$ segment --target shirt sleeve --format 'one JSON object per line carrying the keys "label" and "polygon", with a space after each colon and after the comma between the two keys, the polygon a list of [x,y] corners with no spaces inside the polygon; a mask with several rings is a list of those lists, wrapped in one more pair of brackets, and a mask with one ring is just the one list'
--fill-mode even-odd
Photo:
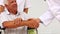
{"label": "shirt sleeve", "polygon": [[3,20],[0,14],[0,27],[3,28],[2,22],[3,24]]}
{"label": "shirt sleeve", "polygon": [[2,24],[4,21],[8,21],[7,18],[6,16],[5,18],[6,14],[2,14],[4,13],[0,14],[0,24],[1,28],[4,28]]}
{"label": "shirt sleeve", "polygon": [[60,0],[52,0],[52,2],[54,2],[56,4],[60,5]]}
{"label": "shirt sleeve", "polygon": [[49,11],[51,10],[48,10],[48,11],[44,13],[44,14],[39,17],[40,21],[41,20],[44,25],[49,25],[47,24],[51,23],[54,18],[53,14]]}
{"label": "shirt sleeve", "polygon": [[31,3],[30,0],[25,0],[25,3],[24,8],[30,8],[31,7]]}
{"label": "shirt sleeve", "polygon": [[0,0],[0,5],[3,5],[4,7],[4,0]]}

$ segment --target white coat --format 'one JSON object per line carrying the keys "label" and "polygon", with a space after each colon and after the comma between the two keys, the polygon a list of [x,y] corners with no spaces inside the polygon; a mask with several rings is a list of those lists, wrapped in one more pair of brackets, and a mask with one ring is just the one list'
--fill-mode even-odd
{"label": "white coat", "polygon": [[48,25],[50,22],[51,24],[51,22],[55,17],[59,22],[60,20],[60,0],[46,0],[48,4],[48,9],[43,15],[39,17],[43,23],[43,24]]}

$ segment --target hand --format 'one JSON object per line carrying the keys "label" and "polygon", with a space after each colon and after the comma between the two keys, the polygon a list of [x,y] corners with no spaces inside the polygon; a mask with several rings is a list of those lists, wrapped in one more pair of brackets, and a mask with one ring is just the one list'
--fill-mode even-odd
{"label": "hand", "polygon": [[28,19],[28,21],[26,21],[28,27],[31,28],[38,28],[39,26],[39,20],[38,19],[30,18],[32,19]]}
{"label": "hand", "polygon": [[27,20],[32,20],[32,19],[37,21],[39,23],[41,20],[38,18],[31,18]]}

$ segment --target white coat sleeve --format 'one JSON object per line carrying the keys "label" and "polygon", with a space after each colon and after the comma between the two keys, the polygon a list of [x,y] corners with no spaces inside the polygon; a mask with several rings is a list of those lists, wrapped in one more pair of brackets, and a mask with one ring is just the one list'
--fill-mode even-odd
{"label": "white coat sleeve", "polygon": [[54,18],[53,14],[49,11],[51,10],[46,11],[43,15],[42,14],[39,18],[43,23],[45,25],[49,25],[47,24],[51,23]]}
{"label": "white coat sleeve", "polygon": [[52,13],[59,22],[60,20],[60,0],[49,0],[51,1],[47,1],[49,6],[49,10],[50,9]]}
{"label": "white coat sleeve", "polygon": [[25,0],[25,3],[24,8],[30,8],[31,7],[31,3],[30,0]]}
{"label": "white coat sleeve", "polygon": [[41,21],[46,25],[50,23],[51,23],[51,21],[55,18],[60,21],[60,0],[47,0],[48,6],[49,6],[49,10],[47,10],[47,12],[41,16],[40,17]]}
{"label": "white coat sleeve", "polygon": [[4,7],[4,0],[0,0],[0,5],[3,5]]}

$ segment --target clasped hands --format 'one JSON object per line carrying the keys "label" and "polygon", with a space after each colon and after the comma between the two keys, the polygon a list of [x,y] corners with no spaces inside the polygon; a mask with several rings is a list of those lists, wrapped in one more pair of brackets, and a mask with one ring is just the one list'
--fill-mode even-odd
{"label": "clasped hands", "polygon": [[26,26],[30,28],[38,28],[40,20],[37,18],[31,18],[27,20],[22,20],[21,18],[17,18],[15,19],[10,21],[6,21],[2,23],[3,25],[3,27],[8,28],[16,28],[22,26]]}

